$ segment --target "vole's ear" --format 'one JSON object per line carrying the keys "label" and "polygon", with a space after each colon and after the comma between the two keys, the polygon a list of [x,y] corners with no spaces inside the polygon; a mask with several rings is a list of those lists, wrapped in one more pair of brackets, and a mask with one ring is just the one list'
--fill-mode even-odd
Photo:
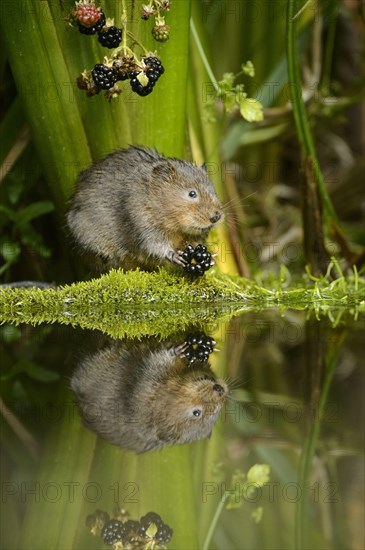
{"label": "vole's ear", "polygon": [[161,161],[163,162],[159,162],[153,167],[152,172],[152,178],[154,179],[168,181],[175,177],[176,171],[174,165],[167,161]]}
{"label": "vole's ear", "polygon": [[201,167],[205,172],[209,171],[207,170],[207,166],[206,162],[204,162]]}

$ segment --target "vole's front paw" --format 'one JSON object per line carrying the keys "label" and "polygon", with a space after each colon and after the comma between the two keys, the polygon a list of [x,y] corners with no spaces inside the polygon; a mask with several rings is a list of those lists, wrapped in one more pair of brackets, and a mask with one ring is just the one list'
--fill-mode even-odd
{"label": "vole's front paw", "polygon": [[185,353],[188,347],[189,347],[189,343],[185,341],[182,344],[178,345],[173,348],[174,354],[178,357],[184,358],[185,357]]}
{"label": "vole's front paw", "polygon": [[185,268],[185,267],[187,263],[184,257],[183,256],[183,251],[179,250],[175,251],[170,251],[168,254],[168,258],[170,262],[183,268]]}

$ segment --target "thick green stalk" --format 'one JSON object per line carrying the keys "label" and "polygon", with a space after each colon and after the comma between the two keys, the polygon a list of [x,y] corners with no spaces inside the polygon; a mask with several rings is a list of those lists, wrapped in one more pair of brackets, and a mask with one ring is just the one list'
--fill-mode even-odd
{"label": "thick green stalk", "polygon": [[90,151],[79,111],[76,104],[70,101],[64,85],[70,82],[69,73],[49,7],[47,2],[26,1],[19,3],[8,3],[4,6],[1,22],[1,31],[12,71],[44,172],[60,208],[71,195],[73,188],[75,171],[91,162]]}

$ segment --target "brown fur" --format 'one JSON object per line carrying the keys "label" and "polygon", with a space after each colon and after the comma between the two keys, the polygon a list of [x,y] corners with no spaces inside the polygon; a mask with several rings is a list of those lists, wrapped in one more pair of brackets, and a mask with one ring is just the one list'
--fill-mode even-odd
{"label": "brown fur", "polygon": [[[209,436],[216,422],[227,395],[228,389],[224,381],[217,379],[207,363],[196,366],[189,365],[185,359],[176,356],[173,348],[161,345],[155,350],[142,343],[130,344],[112,343],[105,348],[85,358],[74,372],[71,383],[87,426],[104,438],[119,446],[133,450],[138,453],[161,448],[167,445],[179,445]],[[196,410],[202,411],[199,417],[193,415]]]}
{"label": "brown fur", "polygon": [[[105,260],[105,268],[118,267],[155,266],[172,257],[173,253],[189,244],[204,243],[210,228],[214,226],[222,215],[222,206],[215,192],[212,184],[205,170],[197,165],[178,159],[166,158],[154,150],[140,147],[132,147],[114,152],[81,173],[77,182],[77,189],[67,217],[68,224],[75,239],[86,250]],[[197,198],[188,197],[191,190],[196,190]]]}

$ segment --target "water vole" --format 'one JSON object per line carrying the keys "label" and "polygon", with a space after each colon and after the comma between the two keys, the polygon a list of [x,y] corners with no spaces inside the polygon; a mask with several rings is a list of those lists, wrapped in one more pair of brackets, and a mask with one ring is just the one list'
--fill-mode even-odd
{"label": "water vole", "polygon": [[180,254],[187,244],[204,243],[210,229],[219,222],[222,216],[222,206],[205,169],[195,164],[175,158],[167,158],[154,150],[141,147],[129,147],[110,154],[81,173],[78,178],[76,191],[67,218],[68,224],[75,239],[86,251],[91,252],[103,259],[107,268],[116,267],[156,266],[166,259],[182,267],[186,264]]}
{"label": "water vole", "polygon": [[72,376],[71,385],[75,393],[85,424],[99,435],[117,445],[140,453],[161,448],[167,445],[179,445],[209,436],[216,422],[222,407],[227,397],[228,388],[224,381],[216,378],[208,363],[193,365],[189,365],[187,360],[177,354],[179,349],[160,345],[157,349],[151,349],[140,343],[131,345],[112,343],[103,349],[85,357],[80,363]]}

